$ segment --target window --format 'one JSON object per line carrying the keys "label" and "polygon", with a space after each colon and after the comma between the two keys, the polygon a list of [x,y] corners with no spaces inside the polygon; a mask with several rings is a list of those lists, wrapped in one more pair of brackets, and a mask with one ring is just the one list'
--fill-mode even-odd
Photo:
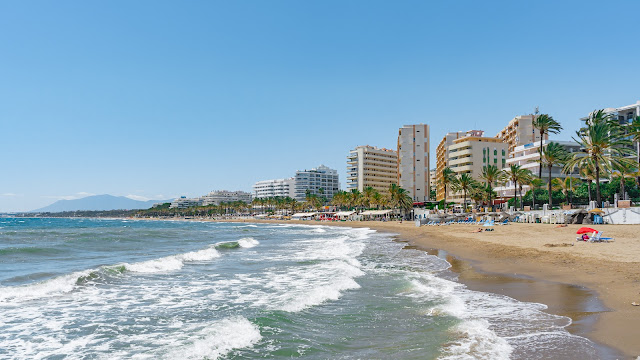
{"label": "window", "polygon": [[506,150],[502,149],[502,156],[505,156],[505,151]]}
{"label": "window", "polygon": [[497,149],[494,148],[494,156],[497,156]]}

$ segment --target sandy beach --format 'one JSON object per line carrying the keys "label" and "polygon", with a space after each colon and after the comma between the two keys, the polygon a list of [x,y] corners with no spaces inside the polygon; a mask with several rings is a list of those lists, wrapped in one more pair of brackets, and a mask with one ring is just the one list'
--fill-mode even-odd
{"label": "sandy beach", "polygon": [[[461,275],[460,280],[471,288],[506,294],[518,300],[544,303],[549,305],[549,311],[571,317],[579,328],[581,319],[588,322],[591,317],[596,323],[588,325],[582,334],[580,328],[572,330],[606,346],[616,349],[624,354],[624,358],[635,359],[640,355],[640,342],[637,338],[639,334],[640,306],[631,306],[632,302],[640,303],[640,225],[607,225],[594,228],[604,231],[605,236],[614,237],[616,241],[608,243],[576,242],[576,231],[581,225],[570,225],[559,229],[556,225],[536,224],[512,224],[504,226],[494,226],[492,232],[470,233],[479,227],[469,225],[429,226],[415,227],[414,222],[332,222],[300,221],[300,224],[360,227],[365,227],[398,234],[398,239],[427,251],[443,251],[450,255],[448,259]],[[593,308],[586,314],[584,309],[590,305],[584,298],[590,292],[596,294],[606,308]],[[519,286],[512,282],[500,280],[501,276],[523,279]]]}

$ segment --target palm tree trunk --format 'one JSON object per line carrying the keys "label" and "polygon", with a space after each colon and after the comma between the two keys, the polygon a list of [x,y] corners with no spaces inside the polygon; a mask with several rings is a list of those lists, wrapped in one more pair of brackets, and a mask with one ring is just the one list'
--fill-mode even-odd
{"label": "palm tree trunk", "polygon": [[463,213],[466,212],[466,194],[467,196],[466,190],[463,190]]}
{"label": "palm tree trunk", "polygon": [[601,196],[600,183],[599,179],[600,175],[600,168],[598,163],[596,159],[594,159],[595,167],[595,172],[596,188],[596,192],[597,206],[600,207],[602,206]]}
{"label": "palm tree trunk", "polygon": [[624,176],[621,171],[621,192],[619,200],[624,200],[625,190],[625,180]]}
{"label": "palm tree trunk", "polygon": [[531,187],[532,195],[532,210],[535,210],[535,190],[532,185]]}
{"label": "palm tree trunk", "polygon": [[517,211],[518,210],[517,203],[517,181],[514,181],[514,207]]}
{"label": "palm tree trunk", "polygon": [[590,180],[589,179],[587,183],[588,189],[588,197],[590,203],[592,201],[591,184],[592,181]]}
{"label": "palm tree trunk", "polygon": [[[540,155],[540,160],[542,160],[543,148],[542,149],[543,143],[544,131],[542,130],[541,129],[540,134],[541,135],[539,151]],[[540,162],[539,171],[539,177],[541,180],[542,174],[542,162]]]}
{"label": "palm tree trunk", "polygon": [[549,211],[552,207],[552,185],[551,183],[552,165],[548,166],[549,179],[548,180],[548,189]]}

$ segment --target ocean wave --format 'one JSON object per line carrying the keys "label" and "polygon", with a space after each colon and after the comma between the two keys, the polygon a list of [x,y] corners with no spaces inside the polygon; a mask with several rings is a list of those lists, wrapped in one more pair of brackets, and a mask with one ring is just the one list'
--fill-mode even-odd
{"label": "ocean wave", "polygon": [[34,284],[15,286],[0,287],[0,302],[5,302],[17,300],[31,300],[61,295],[72,291],[80,287],[107,281],[114,276],[119,276],[128,271],[139,273],[156,273],[180,270],[188,262],[208,261],[220,256],[219,252],[212,246],[201,250],[134,263],[125,263],[80,271],[56,277]]}
{"label": "ocean wave", "polygon": [[514,348],[505,339],[498,336],[490,329],[489,321],[482,319],[464,321],[453,329],[457,334],[458,339],[447,345],[444,350],[444,354],[438,359],[443,360],[474,360],[478,359],[495,360],[508,360]]}
{"label": "ocean wave", "polygon": [[251,248],[257,246],[259,243],[259,241],[251,237],[247,237],[237,240],[239,241],[232,241],[222,242],[215,244],[215,248],[220,249],[233,249],[241,247],[244,248]]}
{"label": "ocean wave", "polygon": [[213,323],[194,334],[190,334],[190,343],[184,345],[172,350],[162,357],[166,359],[217,359],[236,349],[247,348],[251,347],[261,340],[262,336],[258,327],[247,319],[241,316],[221,320]]}
{"label": "ocean wave", "polygon": [[186,262],[208,261],[221,256],[220,253],[213,247],[209,247],[198,251],[189,252],[182,254],[169,256],[161,258],[130,264],[126,263],[122,264],[129,271],[141,273],[152,273],[174,271],[182,269]]}

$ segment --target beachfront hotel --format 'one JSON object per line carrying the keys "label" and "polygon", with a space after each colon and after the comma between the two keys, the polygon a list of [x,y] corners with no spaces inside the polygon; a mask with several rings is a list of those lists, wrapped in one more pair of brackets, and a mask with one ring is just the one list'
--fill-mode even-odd
{"label": "beachfront hotel", "polygon": [[398,171],[397,184],[408,191],[414,202],[423,202],[429,200],[430,168],[429,163],[430,159],[429,125],[423,124],[406,125],[399,129],[398,136],[398,160],[397,165]]}
{"label": "beachfront hotel", "polygon": [[390,185],[397,182],[398,174],[397,168],[398,164],[398,158],[397,151],[389,149],[370,146],[359,146],[349,152],[347,159],[347,192],[355,189],[362,192],[366,187],[371,187],[382,193],[388,192]]}
{"label": "beachfront hotel", "polygon": [[[506,162],[507,168],[511,165],[518,165],[525,169],[529,170],[535,175],[539,174],[540,166],[540,151],[539,153],[540,143],[538,139],[538,141],[518,146],[514,150],[509,156]],[[507,199],[514,197],[514,184],[510,181],[503,185],[495,188],[498,198]],[[564,147],[567,152],[572,153],[579,151],[580,147],[577,143],[570,141],[543,140],[543,149],[551,142],[557,143]],[[565,178],[568,176],[579,177],[577,173],[569,174],[563,174],[561,166],[553,166],[551,174],[552,178]],[[545,165],[542,170],[542,179],[544,183],[548,183],[549,179],[548,173],[548,169]],[[531,188],[527,185],[522,185],[523,193],[525,193]]]}
{"label": "beachfront hotel", "polygon": [[444,168],[449,167],[448,149],[453,143],[453,141],[467,136],[476,136],[483,137],[484,132],[480,130],[470,130],[465,132],[450,132],[445,135],[436,148],[436,168],[434,181],[436,189],[436,200],[439,201],[444,200],[444,185],[442,185],[443,172]]}
{"label": "beachfront hotel", "polygon": [[312,194],[320,197],[323,196],[330,200],[332,199],[334,194],[340,190],[339,176],[337,170],[328,167],[323,165],[321,165],[310,170],[298,170],[294,178],[295,186],[295,199],[298,201],[305,201],[307,192],[308,190]]}
{"label": "beachfront hotel", "polygon": [[[489,165],[493,165],[500,169],[506,168],[507,152],[508,144],[504,143],[501,139],[492,137],[483,137],[482,134],[476,134],[457,139],[447,148],[447,154],[449,167],[454,173],[456,177],[462,174],[469,174],[475,179],[480,181],[483,168]],[[449,191],[447,195],[447,201],[462,203],[464,199],[464,192],[457,192]],[[469,194],[467,194],[467,200],[469,200]]]}
{"label": "beachfront hotel", "polygon": [[255,198],[285,197],[295,198],[295,178],[291,177],[292,178],[281,179],[265,180],[256,182],[253,186],[253,194]]}
{"label": "beachfront hotel", "polygon": [[241,201],[249,204],[252,200],[252,194],[248,192],[242,191],[215,190],[200,198],[203,206],[214,205],[218,205],[223,202],[228,203],[232,202]]}
{"label": "beachfront hotel", "polygon": [[[540,141],[540,134],[533,125],[534,120],[536,115],[530,114],[532,115],[522,115],[514,117],[508,124],[508,125],[497,134],[496,137],[501,139],[508,144],[508,153],[511,154],[517,146]],[[548,140],[548,134],[544,134],[544,140]]]}

